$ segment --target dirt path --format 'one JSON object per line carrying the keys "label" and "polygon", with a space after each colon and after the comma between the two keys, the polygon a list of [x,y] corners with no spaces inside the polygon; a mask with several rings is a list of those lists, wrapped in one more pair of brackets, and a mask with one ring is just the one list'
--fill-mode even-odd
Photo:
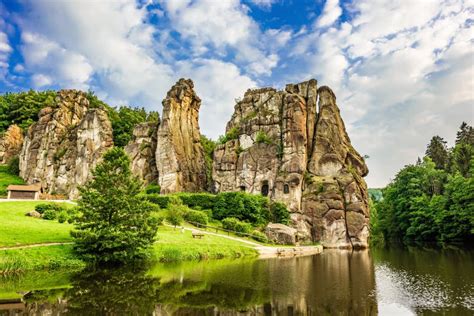
{"label": "dirt path", "polygon": [[27,248],[41,247],[48,246],[62,245],[73,244],[73,242],[62,242],[64,243],[56,242],[53,242],[49,243],[41,243],[24,245],[5,247],[0,247],[0,250],[11,250]]}

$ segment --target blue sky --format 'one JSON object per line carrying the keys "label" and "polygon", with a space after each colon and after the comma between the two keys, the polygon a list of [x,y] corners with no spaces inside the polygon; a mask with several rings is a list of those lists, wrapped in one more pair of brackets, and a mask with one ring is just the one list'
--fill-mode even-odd
{"label": "blue sky", "polygon": [[169,88],[181,77],[191,78],[202,101],[200,120],[202,133],[214,138],[223,133],[233,111],[234,99],[241,97],[248,88],[271,86],[282,88],[285,84],[317,78],[319,85],[328,85],[335,91],[339,107],[354,146],[363,155],[367,154],[370,172],[366,180],[371,187],[384,186],[400,168],[421,156],[431,136],[438,134],[452,143],[456,130],[463,120],[473,124],[474,86],[474,6],[472,1],[419,1],[257,0],[148,0],[85,1],[1,0],[0,5],[0,92],[68,88],[91,89],[113,106],[126,104],[161,111],[161,102]]}

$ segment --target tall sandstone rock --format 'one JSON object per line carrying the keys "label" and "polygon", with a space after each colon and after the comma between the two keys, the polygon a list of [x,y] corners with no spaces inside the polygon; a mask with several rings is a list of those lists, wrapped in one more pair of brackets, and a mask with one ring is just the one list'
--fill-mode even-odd
{"label": "tall sandstone rock", "polygon": [[154,122],[148,122],[139,124],[134,127],[132,140],[127,145],[124,149],[131,159],[131,170],[133,174],[143,180],[145,184],[157,183],[158,179],[158,173],[155,155],[157,147],[157,135],[158,123]]}
{"label": "tall sandstone rock", "polygon": [[299,239],[305,241],[321,241],[325,247],[358,247],[363,248],[368,246],[368,198],[366,185],[362,177],[369,173],[364,160],[352,147],[337,106],[335,94],[327,87],[317,88],[317,81],[313,79],[306,82],[287,85],[283,92],[270,88],[249,90],[245,93],[244,98],[235,105],[235,111],[226,128],[227,133],[232,139],[217,147],[214,153],[213,172],[214,187],[217,192],[234,191],[240,190],[252,193],[261,193],[286,204],[290,210],[293,225],[298,231]]}
{"label": "tall sandstone rock", "polygon": [[204,191],[207,186],[206,173],[206,167],[203,148],[200,141],[200,131],[198,122],[199,118],[199,112],[201,101],[194,91],[194,86],[192,80],[180,79],[168,92],[166,97],[163,101],[163,111],[162,118],[157,135],[157,144],[156,159],[159,177],[159,183],[161,187],[162,193],[180,192],[181,191],[193,192]]}
{"label": "tall sandstone rock", "polygon": [[0,164],[6,164],[10,162],[14,157],[18,156],[21,150],[23,143],[24,138],[23,133],[20,127],[14,124],[12,124],[6,131],[3,136],[0,136]]}
{"label": "tall sandstone rock", "polygon": [[45,192],[63,194],[75,199],[78,195],[78,186],[82,185],[91,177],[91,172],[100,160],[104,152],[113,146],[112,129],[106,110],[99,108],[90,108],[88,100],[85,93],[77,90],[62,90],[57,93],[54,106],[45,108],[40,111],[38,121],[29,127],[20,155],[20,176],[29,183],[40,182]]}

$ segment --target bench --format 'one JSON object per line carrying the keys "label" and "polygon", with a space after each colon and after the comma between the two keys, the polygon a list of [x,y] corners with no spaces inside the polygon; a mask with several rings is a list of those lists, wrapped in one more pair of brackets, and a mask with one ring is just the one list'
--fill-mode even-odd
{"label": "bench", "polygon": [[197,238],[201,239],[204,235],[203,233],[196,231],[192,231],[192,236],[193,238]]}

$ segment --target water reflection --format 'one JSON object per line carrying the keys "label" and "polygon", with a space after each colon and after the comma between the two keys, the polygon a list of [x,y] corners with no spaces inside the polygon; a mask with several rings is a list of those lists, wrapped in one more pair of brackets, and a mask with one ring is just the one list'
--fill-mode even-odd
{"label": "water reflection", "polygon": [[[320,255],[308,257],[281,259],[195,262],[178,264],[158,265],[146,270],[134,269],[116,269],[88,270],[69,275],[51,273],[42,275],[37,273],[16,278],[0,279],[0,315],[58,315],[62,314],[81,315],[297,315],[409,315],[417,314],[471,315],[473,306],[473,289],[472,252],[442,252],[429,250],[391,249],[353,252],[345,251],[326,251]],[[18,296],[14,300],[1,300],[10,296]]]}

